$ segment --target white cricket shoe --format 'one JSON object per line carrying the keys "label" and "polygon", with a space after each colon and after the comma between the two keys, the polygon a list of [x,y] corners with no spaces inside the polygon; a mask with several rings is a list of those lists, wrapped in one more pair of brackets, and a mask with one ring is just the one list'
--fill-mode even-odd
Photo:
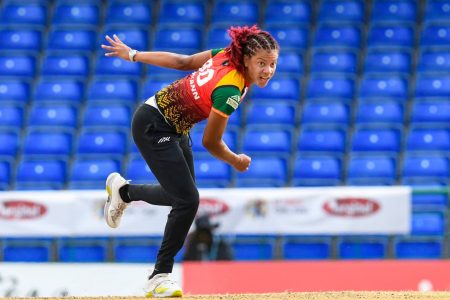
{"label": "white cricket shoe", "polygon": [[104,214],[106,222],[110,227],[115,228],[119,226],[123,213],[129,204],[123,201],[120,195],[119,190],[121,187],[129,183],[118,173],[111,173],[108,177],[106,181],[106,189],[108,196],[107,200],[104,207]]}
{"label": "white cricket shoe", "polygon": [[175,297],[182,297],[182,290],[180,286],[168,276],[171,274],[167,273],[162,273],[156,275],[152,278],[148,280],[144,288],[145,293],[147,298],[154,298]]}

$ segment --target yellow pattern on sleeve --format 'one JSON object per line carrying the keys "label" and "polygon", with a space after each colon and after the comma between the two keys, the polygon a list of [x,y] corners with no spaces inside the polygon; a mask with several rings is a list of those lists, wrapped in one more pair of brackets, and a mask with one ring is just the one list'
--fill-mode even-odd
{"label": "yellow pattern on sleeve", "polygon": [[241,73],[240,73],[236,70],[232,70],[226,74],[217,84],[215,88],[217,88],[223,86],[230,86],[230,85],[238,87],[239,91],[243,91],[245,84],[245,80]]}

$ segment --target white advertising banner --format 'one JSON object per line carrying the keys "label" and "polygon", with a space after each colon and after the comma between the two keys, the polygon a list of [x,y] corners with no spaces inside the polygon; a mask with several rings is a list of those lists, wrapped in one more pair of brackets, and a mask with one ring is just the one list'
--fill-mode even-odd
{"label": "white advertising banner", "polygon": [[326,234],[406,234],[410,232],[411,220],[411,189],[406,187],[321,187],[316,188],[254,189],[231,189],[221,193],[212,191],[203,191],[201,210],[216,216],[213,221],[220,224],[218,232],[224,233],[247,234]]}
{"label": "white advertising banner", "polygon": [[[406,234],[410,232],[411,214],[411,188],[400,187],[330,187],[308,188],[254,189],[204,189],[200,191],[201,199],[199,214],[210,213],[213,221],[219,223],[218,233],[229,234]],[[110,235],[162,235],[170,208],[150,205],[142,201],[134,202],[126,209],[120,228],[112,229],[107,226],[103,218],[104,191],[52,191],[44,192],[14,191],[0,193],[0,236],[73,236],[80,235],[87,236]]]}
{"label": "white advertising banner", "polygon": [[[145,295],[143,289],[148,273],[149,265],[141,264],[62,264],[55,263],[47,264],[17,263],[0,263],[0,298],[21,297],[50,297],[73,296],[138,296],[142,297]],[[172,278],[182,285],[182,269],[180,265],[176,264],[172,273]]]}

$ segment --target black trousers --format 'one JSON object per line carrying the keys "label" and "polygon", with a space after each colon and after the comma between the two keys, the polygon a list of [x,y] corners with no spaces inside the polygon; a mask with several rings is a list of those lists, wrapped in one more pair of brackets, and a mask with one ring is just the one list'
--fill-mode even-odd
{"label": "black trousers", "polygon": [[188,136],[176,133],[173,127],[168,124],[157,109],[146,104],[141,104],[134,114],[132,122],[132,133],[134,141],[149,167],[158,180],[159,184],[130,184],[128,191],[131,201],[141,200],[154,205],[171,206],[171,210],[168,217],[161,246],[158,253],[155,269],[158,273],[171,273],[175,256],[182,247],[188,232],[197,212],[199,201],[199,194],[195,182],[192,150],[190,145]]}

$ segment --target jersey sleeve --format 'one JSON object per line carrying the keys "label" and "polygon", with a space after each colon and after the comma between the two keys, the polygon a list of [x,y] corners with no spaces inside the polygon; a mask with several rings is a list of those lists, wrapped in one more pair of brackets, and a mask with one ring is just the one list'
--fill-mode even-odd
{"label": "jersey sleeve", "polygon": [[216,49],[211,49],[211,56],[213,57],[217,54],[223,50],[225,49],[223,48],[214,48]]}
{"label": "jersey sleeve", "polygon": [[226,117],[230,116],[238,107],[240,103],[241,94],[237,86],[222,86],[215,89],[212,95],[212,109],[223,116]]}

